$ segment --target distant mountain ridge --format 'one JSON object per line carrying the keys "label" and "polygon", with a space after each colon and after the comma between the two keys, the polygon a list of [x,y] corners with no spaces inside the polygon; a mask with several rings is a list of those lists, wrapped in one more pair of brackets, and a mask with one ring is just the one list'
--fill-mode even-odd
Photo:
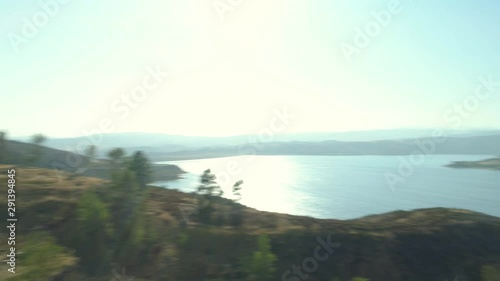
{"label": "distant mountain ridge", "polygon": [[312,142],[274,142],[262,144],[252,143],[240,146],[211,147],[173,152],[151,154],[152,158],[157,161],[162,161],[192,159],[211,158],[253,154],[258,155],[368,155],[401,155],[422,154],[426,155],[433,154],[464,154],[487,155],[496,155],[500,154],[500,133],[499,135],[468,137],[447,137],[444,142],[440,143],[434,142],[432,138],[428,138],[397,140],[391,140],[364,142],[350,142],[334,141]]}
{"label": "distant mountain ridge", "polygon": [[[183,151],[197,149],[203,149],[219,147],[228,147],[239,146],[254,142],[258,142],[258,135],[246,135],[223,137],[186,136],[148,133],[116,133],[112,134],[95,135],[72,138],[48,138],[45,145],[52,148],[63,150],[74,150],[82,144],[89,144],[92,142],[99,147],[98,153],[102,156],[111,149],[117,147],[123,147],[128,153],[137,150],[142,150],[150,154],[159,154]],[[371,142],[389,140],[394,141],[399,140],[431,137],[434,129],[397,129],[393,130],[382,130],[339,132],[320,132],[276,134],[272,136],[272,143],[289,142],[322,142],[329,141],[333,143],[334,141],[343,142],[352,142],[355,147],[357,142]],[[485,136],[490,135],[500,135],[500,130],[450,130],[445,133],[451,137]],[[28,141],[28,138],[16,138],[20,141]]]}

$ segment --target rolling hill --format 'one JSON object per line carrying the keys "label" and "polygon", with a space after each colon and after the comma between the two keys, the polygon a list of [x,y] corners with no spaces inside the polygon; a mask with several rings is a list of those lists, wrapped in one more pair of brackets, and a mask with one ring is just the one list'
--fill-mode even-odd
{"label": "rolling hill", "polygon": [[[50,148],[45,146],[39,147],[41,150],[41,156],[39,160],[34,162],[28,160],[29,152],[33,149],[35,145],[16,141],[6,141],[6,148],[5,163],[16,165],[27,165],[35,167],[49,169],[56,175],[61,171],[73,173],[77,173],[80,175],[100,178],[109,180],[110,174],[109,166],[106,160],[101,159],[97,161],[90,166],[85,166],[86,157],[77,153]],[[153,165],[153,181],[165,181],[178,179],[184,172],[178,167],[174,165]]]}
{"label": "rolling hill", "polygon": [[[465,210],[437,208],[408,211],[398,211],[351,220],[319,219],[258,211],[221,198],[215,202],[212,223],[200,222],[194,213],[187,222],[182,209],[193,204],[194,195],[150,186],[146,191],[144,208],[138,223],[146,223],[148,237],[154,233],[156,238],[144,246],[146,250],[139,256],[131,256],[126,267],[127,275],[139,280],[205,280],[224,277],[228,280],[237,280],[241,275],[244,258],[255,252],[257,236],[264,234],[270,237],[270,249],[277,257],[274,278],[278,280],[295,265],[303,266],[305,259],[313,256],[319,240],[335,242],[335,250],[320,253],[329,253],[328,258],[318,263],[317,269],[308,273],[308,280],[317,281],[338,279],[347,280],[360,276],[375,281],[394,281],[451,280],[456,277],[462,280],[481,281],[480,270],[483,265],[496,265],[500,260],[500,218]],[[16,167],[19,181],[17,185],[19,226],[19,248],[23,249],[26,235],[43,231],[52,235],[57,243],[71,249],[72,235],[78,235],[72,230],[78,225],[77,214],[78,203],[87,190],[95,190],[101,198],[111,200],[108,204],[119,204],[113,200],[115,190],[107,188],[107,183],[98,179],[82,177],[75,178],[65,173],[61,182],[47,176],[51,171],[37,168]],[[74,256],[74,252],[68,250],[65,259],[73,262],[57,264],[58,275],[55,280],[86,280],[105,281],[113,278],[112,270],[107,270],[96,276],[87,276],[82,269],[85,264]],[[236,225],[229,219],[235,207],[241,210],[242,222]],[[39,266],[50,265],[53,269],[52,259],[42,259]],[[0,180],[6,182],[6,173],[1,172]],[[0,172],[13,166],[0,165]],[[5,200],[0,202],[0,208],[7,209]],[[0,237],[6,237],[6,229],[0,231]],[[100,246],[113,245],[114,239]],[[3,263],[0,280],[6,271]],[[6,249],[0,249],[0,254],[6,256]],[[292,278],[295,274],[288,273],[287,278]],[[0,218],[6,220],[5,212]]]}

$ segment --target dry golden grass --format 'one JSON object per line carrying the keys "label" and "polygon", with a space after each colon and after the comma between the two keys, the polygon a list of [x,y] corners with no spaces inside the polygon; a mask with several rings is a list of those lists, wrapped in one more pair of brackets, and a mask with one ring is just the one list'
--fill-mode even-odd
{"label": "dry golden grass", "polygon": [[[423,241],[431,248],[447,246],[439,241],[445,241],[471,251],[481,252],[485,256],[489,255],[482,245],[480,240],[498,241],[496,233],[500,233],[500,219],[469,211],[439,208],[413,211],[402,211],[345,221],[330,219],[319,219],[260,211],[242,206],[242,225],[234,226],[223,220],[217,224],[205,224],[197,223],[195,214],[185,228],[181,207],[196,204],[195,195],[157,187],[149,187],[145,198],[144,214],[149,214],[148,219],[159,233],[157,254],[170,262],[159,262],[158,268],[168,266],[172,260],[179,260],[179,272],[192,272],[193,264],[204,267],[205,272],[216,272],[221,269],[218,264],[231,262],[250,253],[255,250],[255,236],[259,234],[269,234],[273,240],[273,249],[280,259],[280,265],[283,270],[295,262],[294,258],[309,255],[316,246],[316,237],[330,235],[343,244],[338,254],[332,257],[329,267],[345,261],[346,267],[356,265],[359,256],[373,257],[371,272],[377,273],[381,263],[385,264],[384,269],[402,265],[391,262],[402,255],[398,249],[408,244],[415,245]],[[102,190],[108,186],[106,180],[84,177],[76,177],[68,173],[61,173],[59,177],[53,171],[35,168],[16,167],[16,194],[20,209],[24,216],[19,233],[28,233],[33,230],[41,229],[49,231],[59,238],[66,235],[73,219],[77,201],[86,190],[94,188],[98,189],[100,195],[107,195],[115,191]],[[217,199],[214,204],[216,216],[223,217],[235,209],[234,203],[225,199]],[[6,165],[0,165],[0,181],[7,181]],[[76,272],[69,272],[70,280],[83,280]],[[169,240],[175,238],[180,241],[181,235],[186,236],[186,243]],[[147,275],[150,270],[143,267],[141,275]],[[201,280],[189,275],[184,280]],[[402,238],[409,243],[400,244]],[[4,207],[5,202],[0,202],[0,208]],[[4,280],[5,276],[0,275],[0,280]],[[406,270],[403,265],[399,270]]]}
{"label": "dry golden grass", "polygon": [[[249,234],[258,234],[262,233],[277,234],[295,230],[318,232],[333,229],[337,232],[360,233],[371,233],[385,236],[393,230],[402,231],[413,231],[420,230],[426,232],[435,231],[446,225],[455,224],[472,224],[480,220],[488,220],[490,217],[464,210],[446,209],[441,208],[421,210],[410,212],[399,211],[381,215],[370,216],[355,220],[343,221],[331,219],[319,219],[260,211],[243,206],[242,211],[244,223],[240,226],[218,225],[220,231],[242,231]],[[19,193],[20,208],[29,213],[31,208],[35,209],[44,206],[59,205],[62,211],[74,207],[75,202],[84,191],[90,188],[105,188],[107,181],[101,179],[77,176],[63,172],[57,174],[53,171],[45,169],[25,167],[14,167],[16,171],[16,189]],[[184,218],[181,209],[190,206],[196,209],[196,200],[195,195],[157,187],[149,187],[146,199],[146,205],[145,212],[152,214],[155,218],[169,226],[176,227],[183,224]],[[230,212],[233,205],[231,201],[224,199],[219,199],[215,205],[216,213],[223,214]],[[6,165],[0,165],[0,181],[7,181],[7,169],[13,167]],[[191,221],[187,227],[197,227],[198,223]]]}

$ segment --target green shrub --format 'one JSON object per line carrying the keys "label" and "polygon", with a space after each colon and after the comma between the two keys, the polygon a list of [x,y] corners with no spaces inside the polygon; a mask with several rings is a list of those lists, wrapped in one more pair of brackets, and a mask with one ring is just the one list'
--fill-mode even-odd
{"label": "green shrub", "polygon": [[109,221],[110,215],[106,206],[97,196],[94,191],[88,191],[83,196],[78,203],[77,212],[77,218],[74,235],[73,244],[77,254],[81,259],[82,264],[86,269],[89,274],[96,274],[102,271],[106,267],[109,262],[110,254],[110,240],[112,233],[112,229]]}
{"label": "green shrub", "polygon": [[19,255],[17,264],[19,264],[19,268],[17,268],[15,276],[8,280],[17,281],[30,281],[34,280],[45,281],[53,280],[55,276],[62,272],[65,268],[73,266],[77,260],[69,251],[69,250],[57,244],[54,237],[44,232],[38,232],[30,235],[26,238],[25,242],[21,245],[23,253]]}
{"label": "green shrub", "polygon": [[369,281],[370,279],[362,277],[356,277],[352,278],[352,281]]}
{"label": "green shrub", "polygon": [[276,270],[274,265],[277,259],[275,255],[271,252],[270,239],[265,235],[259,235],[257,244],[258,248],[251,257],[244,261],[244,270],[246,273],[249,281],[264,281],[271,280]]}
{"label": "green shrub", "polygon": [[483,281],[500,281],[500,270],[499,270],[493,266],[489,265],[488,265],[481,267],[481,277]]}

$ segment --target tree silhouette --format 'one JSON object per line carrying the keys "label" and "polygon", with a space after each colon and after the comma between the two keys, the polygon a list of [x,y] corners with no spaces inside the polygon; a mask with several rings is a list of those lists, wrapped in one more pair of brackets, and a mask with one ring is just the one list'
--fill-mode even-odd
{"label": "tree silhouette", "polygon": [[7,152],[7,133],[5,132],[0,132],[0,163],[5,163],[8,161]]}
{"label": "tree silhouette", "polygon": [[117,169],[122,167],[125,155],[125,151],[121,148],[115,148],[111,150],[107,154],[111,162],[111,168],[113,169]]}
{"label": "tree silhouette", "polygon": [[40,134],[36,134],[32,136],[31,140],[32,146],[29,152],[28,151],[27,161],[31,164],[35,164],[39,161],[43,154],[43,148],[41,145],[45,142],[47,138],[44,135]]}
{"label": "tree silhouette", "polygon": [[206,169],[203,173],[200,178],[200,184],[197,189],[197,201],[198,215],[199,219],[203,222],[210,222],[212,213],[214,209],[213,206],[213,201],[214,197],[222,196],[223,192],[219,186],[216,181],[216,175],[212,174],[210,169]]}
{"label": "tree silhouette", "polygon": [[46,137],[42,134],[36,134],[32,136],[32,143],[36,145],[40,145],[46,141]]}
{"label": "tree silhouette", "polygon": [[203,195],[209,197],[218,196],[222,196],[223,192],[219,185],[217,184],[216,179],[216,175],[212,174],[210,169],[206,169],[202,174],[200,179],[201,185],[198,186],[198,194]]}
{"label": "tree silhouette", "polygon": [[86,156],[86,165],[87,167],[91,165],[94,162],[97,155],[97,147],[94,145],[90,145],[86,147],[84,152],[84,156]]}
{"label": "tree silhouette", "polygon": [[242,189],[241,185],[244,183],[243,180],[239,180],[234,184],[232,189],[233,193],[233,196],[236,198],[232,200],[236,202],[237,202],[241,200],[241,195],[240,190]]}
{"label": "tree silhouette", "polygon": [[136,151],[132,156],[129,161],[128,165],[128,169],[133,172],[139,185],[144,188],[152,179],[152,165],[150,161],[145,154],[141,151]]}

